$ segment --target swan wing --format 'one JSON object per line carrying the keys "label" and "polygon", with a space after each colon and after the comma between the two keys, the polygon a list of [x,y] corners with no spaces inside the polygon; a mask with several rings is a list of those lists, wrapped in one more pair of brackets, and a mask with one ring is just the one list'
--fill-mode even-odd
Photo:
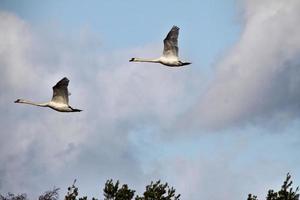
{"label": "swan wing", "polygon": [[173,26],[164,40],[164,46],[163,55],[166,57],[178,57],[178,42],[179,28],[177,26]]}
{"label": "swan wing", "polygon": [[54,87],[53,85],[53,95],[52,100],[53,102],[67,104],[68,106],[69,101],[68,97],[69,95],[68,88],[69,80],[65,77],[59,81]]}

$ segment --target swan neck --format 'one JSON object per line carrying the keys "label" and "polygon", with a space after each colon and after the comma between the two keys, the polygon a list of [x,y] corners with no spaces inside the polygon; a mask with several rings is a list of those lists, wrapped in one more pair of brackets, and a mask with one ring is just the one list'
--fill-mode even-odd
{"label": "swan neck", "polygon": [[43,107],[47,107],[48,105],[48,103],[37,103],[27,100],[22,100],[17,103],[20,103],[27,104],[37,106]]}
{"label": "swan neck", "polygon": [[139,58],[135,58],[134,61],[137,62],[148,62],[159,63],[159,59],[149,59]]}

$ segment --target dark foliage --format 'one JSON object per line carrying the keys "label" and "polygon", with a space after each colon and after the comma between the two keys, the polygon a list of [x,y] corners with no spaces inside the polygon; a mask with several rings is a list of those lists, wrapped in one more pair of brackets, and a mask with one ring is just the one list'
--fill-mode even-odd
{"label": "dark foliage", "polygon": [[105,184],[105,188],[103,189],[104,195],[104,200],[130,200],[133,198],[135,191],[128,188],[128,185],[124,184],[120,189],[119,186],[119,181],[116,182],[116,184],[114,184],[112,179],[110,180],[108,180]]}
{"label": "dark foliage", "polygon": [[[180,200],[180,194],[176,195],[174,187],[169,187],[167,183],[162,183],[159,181],[155,182],[151,182],[151,184],[146,186],[146,189],[142,196],[138,196],[138,195],[134,199],[135,194],[135,191],[130,189],[127,184],[120,185],[118,180],[115,184],[112,179],[111,179],[106,181],[105,186],[103,190],[104,200],[133,200],[131,199],[140,200]],[[291,175],[288,173],[286,178],[280,190],[276,192],[273,190],[269,190],[267,195],[266,200],[299,200],[299,187],[293,188],[292,185]],[[75,179],[72,186],[68,187],[68,191],[65,196],[65,200],[87,200],[87,196],[78,197],[78,189],[75,185],[77,179]],[[39,200],[58,200],[59,198],[58,192],[60,188],[53,188],[52,190],[46,191],[43,195],[39,196]],[[20,194],[16,195],[9,192],[6,196],[0,195],[0,200],[28,200],[26,194]],[[258,200],[257,196],[249,194],[247,200]],[[98,200],[93,197],[92,200]]]}
{"label": "dark foliage", "polygon": [[[291,175],[288,173],[286,178],[281,188],[278,192],[276,192],[273,190],[269,190],[267,195],[266,200],[299,200],[299,196],[298,191],[299,191],[299,187],[298,187],[294,190],[292,187]],[[250,194],[249,193],[247,200],[257,200],[257,197]]]}
{"label": "dark foliage", "polygon": [[137,196],[135,199],[136,200],[180,200],[180,193],[179,195],[175,195],[175,189],[172,187],[170,188],[167,183],[163,184],[162,185],[160,181],[158,181],[155,183],[151,182],[151,184],[147,186],[146,185],[146,190],[143,195],[142,197]]}
{"label": "dark foliage", "polygon": [[9,193],[5,196],[4,196],[0,194],[0,200],[27,200],[27,195],[25,194],[20,194],[16,195],[11,193]]}
{"label": "dark foliage", "polygon": [[249,193],[247,200],[258,200],[257,197],[257,196],[250,194]]}
{"label": "dark foliage", "polygon": [[[136,195],[135,200],[179,200],[180,194],[178,195],[175,194],[175,190],[173,187],[169,187],[167,183],[163,184],[159,181],[155,182],[156,183],[151,182],[151,184],[147,186],[146,185],[146,190],[141,197]],[[106,181],[105,186],[103,190],[104,200],[131,200],[134,198],[135,192],[134,190],[129,189],[128,185],[124,183],[121,187],[119,182],[118,180],[115,184],[112,179]],[[77,200],[78,193],[78,189],[75,185],[75,180],[72,186],[68,188],[68,192],[66,196],[65,195],[65,200]],[[87,200],[87,196],[82,197],[78,198],[78,200]],[[92,198],[92,200],[97,200],[94,198]]]}
{"label": "dark foliage", "polygon": [[39,196],[39,200],[58,200],[59,198],[59,193],[58,195],[59,188],[55,188],[55,186],[52,190],[46,191],[43,195]]}

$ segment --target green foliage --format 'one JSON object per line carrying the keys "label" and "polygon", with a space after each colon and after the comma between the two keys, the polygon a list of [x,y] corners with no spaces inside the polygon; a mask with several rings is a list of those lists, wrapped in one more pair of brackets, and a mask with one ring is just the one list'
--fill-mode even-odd
{"label": "green foliage", "polygon": [[104,195],[104,200],[130,200],[133,198],[135,191],[128,188],[128,185],[124,184],[120,189],[119,186],[119,181],[116,182],[116,184],[114,184],[112,178],[105,183],[105,188],[103,189]]}
{"label": "green foliage", "polygon": [[[286,178],[281,188],[282,189],[277,192],[276,192],[273,190],[269,190],[267,195],[266,200],[299,200],[299,196],[298,191],[299,191],[299,187],[298,187],[294,190],[292,187],[291,175],[288,173]],[[247,200],[257,200],[257,197],[250,194],[249,194]]]}
{"label": "green foliage", "polygon": [[[146,190],[141,197],[137,196],[136,195],[135,200],[179,200],[180,194],[176,196],[175,193],[175,189],[172,187],[170,188],[167,183],[163,184],[159,181],[155,183],[151,182],[151,184],[147,186],[146,185]],[[108,180],[105,185],[104,192],[104,200],[129,200],[133,199],[135,191],[128,188],[128,187],[125,183],[120,189],[119,186],[119,181],[117,181],[114,185],[113,180]]]}
{"label": "green foliage", "polygon": [[[143,194],[143,196],[136,196],[134,200],[180,200],[180,194],[176,195],[174,187],[169,187],[167,183],[162,184],[160,180],[156,182],[151,182],[151,184],[146,186],[146,190]],[[136,191],[129,189],[128,185],[124,184],[120,187],[119,180],[115,183],[114,183],[112,179],[106,181],[105,186],[103,190],[104,200],[132,200],[134,197]],[[267,195],[266,200],[299,200],[299,186],[295,190],[292,186],[293,183],[291,179],[291,175],[288,173],[286,178],[278,193],[273,190],[269,190]],[[88,200],[86,196],[78,197],[78,189],[75,185],[77,179],[75,179],[72,186],[68,187],[68,191],[65,196],[65,200]],[[58,200],[58,192],[59,188],[53,188],[52,190],[46,191],[43,195],[39,196],[39,200]],[[6,196],[0,195],[0,200],[28,200],[26,194],[21,194],[15,195],[9,192]],[[257,196],[249,194],[247,200],[258,200]],[[98,200],[93,197],[92,200]]]}
{"label": "green foliage", "polygon": [[[147,186],[146,185],[146,190],[141,197],[137,196],[136,195],[135,200],[179,200],[180,194],[178,195],[175,194],[175,190],[173,187],[169,187],[167,183],[163,184],[159,181],[155,182],[156,183],[151,182],[151,184]],[[115,184],[112,179],[106,181],[105,186],[103,190],[104,200],[131,200],[134,198],[135,192],[134,190],[129,189],[128,184],[123,184],[120,188],[120,183],[118,180]],[[75,185],[75,180],[72,186],[68,188],[68,192],[66,196],[65,195],[65,200],[77,200],[78,193],[78,189]],[[87,196],[79,198],[79,200],[87,200]],[[96,200],[94,197],[92,200]]]}
{"label": "green foliage", "polygon": [[105,199],[104,197],[104,200],[111,200],[115,198],[116,196],[116,194],[118,190],[119,185],[119,181],[115,182],[117,183],[115,184],[114,185],[112,179],[108,180],[105,184],[105,188],[103,190]]}
{"label": "green foliage", "polygon": [[[79,193],[78,194],[78,189],[75,185],[76,181],[76,179],[75,179],[71,187],[68,187],[68,191],[65,197],[65,200],[77,200],[77,197]],[[84,197],[79,197],[78,200],[87,200],[87,196],[82,196]],[[97,200],[97,199],[93,197],[92,200]]]}
{"label": "green foliage", "polygon": [[172,187],[170,188],[167,183],[163,184],[161,184],[159,180],[155,183],[151,182],[151,184],[147,186],[146,185],[146,190],[143,195],[143,197],[136,196],[135,200],[180,200],[180,194],[176,196],[175,193],[175,189]]}
{"label": "green foliage", "polygon": [[291,176],[288,172],[286,179],[283,184],[280,191],[276,192],[272,191],[274,190],[269,190],[268,193],[267,200],[299,200],[299,194],[296,193],[299,191],[299,187],[297,187],[294,191],[293,188],[291,186],[293,182],[289,179],[291,179]]}
{"label": "green foliage", "polygon": [[[76,179],[75,179],[71,187],[68,187],[68,191],[65,197],[65,200],[76,200],[76,199],[78,195],[78,189],[79,188],[75,187]],[[80,198],[80,200],[85,200],[86,198],[87,197],[84,197]]]}
{"label": "green foliage", "polygon": [[39,196],[39,200],[58,200],[59,198],[59,193],[58,195],[59,188],[55,188],[55,186],[52,190],[46,191],[43,195]]}
{"label": "green foliage", "polygon": [[258,200],[257,197],[257,196],[250,194],[249,193],[247,200]]}
{"label": "green foliage", "polygon": [[25,194],[21,194],[15,195],[11,193],[9,193],[5,196],[4,196],[0,194],[0,200],[27,200],[27,195]]}

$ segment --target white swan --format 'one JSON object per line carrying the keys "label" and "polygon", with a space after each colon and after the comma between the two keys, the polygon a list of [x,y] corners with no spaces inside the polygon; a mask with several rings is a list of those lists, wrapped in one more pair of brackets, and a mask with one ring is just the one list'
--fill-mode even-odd
{"label": "white swan", "polygon": [[69,97],[70,93],[68,93],[68,88],[69,80],[65,77],[59,81],[54,87],[53,85],[53,96],[51,101],[46,103],[35,103],[27,100],[19,99],[16,100],[15,103],[20,103],[38,106],[43,107],[48,107],[60,112],[79,112],[83,110],[81,110],[72,108],[69,104],[69,100],[68,95]]}
{"label": "white swan", "polygon": [[183,62],[179,60],[178,55],[178,39],[179,29],[177,26],[173,26],[164,40],[164,47],[163,54],[160,58],[154,59],[147,59],[137,58],[133,58],[128,61],[133,62],[146,62],[159,63],[167,66],[174,67],[178,67],[191,64],[190,62]]}

